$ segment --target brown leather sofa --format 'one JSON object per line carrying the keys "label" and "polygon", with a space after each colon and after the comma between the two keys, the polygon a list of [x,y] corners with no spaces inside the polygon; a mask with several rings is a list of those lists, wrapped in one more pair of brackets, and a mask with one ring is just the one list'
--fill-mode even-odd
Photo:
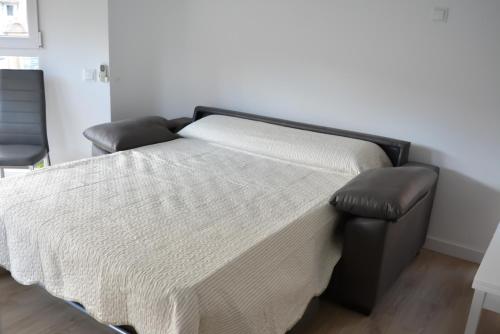
{"label": "brown leather sofa", "polygon": [[207,107],[196,107],[193,118],[182,118],[169,121],[158,117],[153,120],[154,126],[160,133],[151,132],[151,118],[97,126],[86,131],[85,136],[92,141],[95,155],[105,154],[119,150],[151,144],[176,138],[175,133],[187,125],[204,117],[216,114],[249,119],[304,130],[341,136],[369,141],[378,145],[385,151],[395,167],[361,175],[336,193],[332,199],[332,203],[342,215],[339,232],[343,240],[343,249],[342,258],[335,268],[330,284],[323,297],[337,301],[346,306],[369,315],[377,303],[417,255],[425,242],[439,175],[439,168],[419,163],[409,163],[408,159],[411,143],[395,139],[265,117],[257,115]]}

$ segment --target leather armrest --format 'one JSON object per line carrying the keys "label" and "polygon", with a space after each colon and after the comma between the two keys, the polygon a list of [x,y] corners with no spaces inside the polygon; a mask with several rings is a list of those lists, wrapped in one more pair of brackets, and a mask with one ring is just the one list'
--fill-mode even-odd
{"label": "leather armrest", "polygon": [[179,138],[169,128],[169,124],[167,120],[161,117],[145,117],[143,118],[107,123],[91,127],[84,132],[84,136],[89,140],[97,147],[103,150],[111,153],[164,142]]}
{"label": "leather armrest", "polygon": [[405,167],[421,167],[429,169],[433,171],[437,174],[439,175],[440,173],[440,168],[436,166],[428,164],[417,162],[413,162],[411,161],[402,166]]}
{"label": "leather armrest", "polygon": [[169,130],[175,133],[179,132],[181,130],[192,123],[192,118],[188,117],[180,117],[182,118],[171,119],[167,121]]}
{"label": "leather armrest", "polygon": [[348,183],[341,189],[335,193],[331,200],[331,204],[340,211],[346,212],[359,217],[379,219],[390,221],[396,221],[403,216],[423,198],[434,189],[438,176],[437,172],[427,167],[411,165],[404,167],[374,169],[361,174]]}

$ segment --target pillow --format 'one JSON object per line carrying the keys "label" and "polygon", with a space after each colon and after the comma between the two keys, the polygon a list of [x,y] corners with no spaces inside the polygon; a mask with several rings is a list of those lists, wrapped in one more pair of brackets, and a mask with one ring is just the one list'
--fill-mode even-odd
{"label": "pillow", "polygon": [[370,142],[344,137],[290,128],[277,125],[234,117],[218,115],[210,115],[190,125],[178,133],[181,137],[199,139],[249,152],[311,167],[319,168],[340,174],[353,177],[369,169],[392,166],[389,158],[379,146]]}

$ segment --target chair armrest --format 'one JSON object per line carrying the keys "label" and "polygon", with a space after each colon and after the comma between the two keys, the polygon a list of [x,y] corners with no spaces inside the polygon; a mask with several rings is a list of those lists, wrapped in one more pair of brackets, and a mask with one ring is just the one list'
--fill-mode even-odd
{"label": "chair armrest", "polygon": [[104,151],[111,153],[164,142],[179,138],[178,136],[169,129],[169,121],[161,117],[145,117],[143,118],[107,123],[91,127],[84,132],[84,136],[94,144],[98,148]]}
{"label": "chair armrest", "polygon": [[380,219],[393,222],[397,221],[409,211],[423,198],[430,192],[433,191],[439,175],[432,169],[418,165],[409,164],[403,167],[374,169],[361,174],[348,183],[341,189],[335,193],[330,202],[337,210],[351,214],[358,217]]}

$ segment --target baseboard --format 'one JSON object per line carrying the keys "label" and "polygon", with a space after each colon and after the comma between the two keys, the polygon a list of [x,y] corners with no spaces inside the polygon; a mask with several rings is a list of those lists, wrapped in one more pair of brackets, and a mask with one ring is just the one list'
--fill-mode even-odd
{"label": "baseboard", "polygon": [[484,253],[480,251],[459,244],[433,237],[428,237],[426,242],[424,248],[441,253],[476,263],[481,263]]}

